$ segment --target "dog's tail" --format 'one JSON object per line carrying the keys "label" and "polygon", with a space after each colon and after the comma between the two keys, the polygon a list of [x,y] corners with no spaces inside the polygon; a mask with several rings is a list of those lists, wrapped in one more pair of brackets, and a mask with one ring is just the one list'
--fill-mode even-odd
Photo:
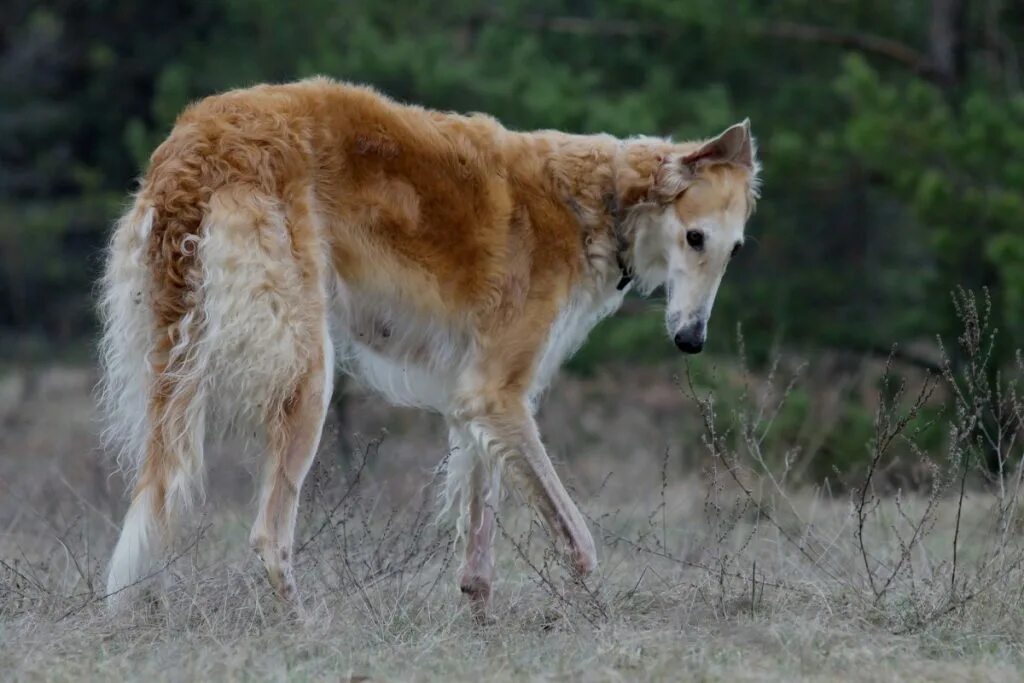
{"label": "dog's tail", "polygon": [[[173,269],[162,264],[161,278],[156,276],[153,234],[159,220],[156,207],[140,197],[115,227],[101,284],[100,310],[103,332],[99,350],[102,372],[99,393],[105,421],[104,442],[117,456],[118,466],[134,484],[133,498],[109,568],[108,593],[116,594],[147,577],[155,569],[148,565],[158,556],[166,525],[171,515],[191,507],[195,489],[200,489],[206,409],[205,369],[196,339],[199,332],[198,308],[188,301],[189,284],[199,276],[196,251],[198,224],[191,226],[172,256]],[[171,297],[155,295],[173,281],[180,291]],[[154,302],[161,301],[175,312],[164,310]],[[162,324],[171,314],[176,322],[172,325]]]}
{"label": "dog's tail", "polygon": [[197,492],[202,493],[203,447],[209,426],[245,428],[246,435],[266,436],[290,409],[292,398],[312,359],[324,353],[324,315],[319,243],[306,206],[300,202],[284,203],[258,187],[239,184],[212,186],[201,176],[207,161],[196,153],[156,173],[114,232],[101,285],[101,313],[103,325],[101,398],[107,418],[106,441],[118,454],[118,462],[134,483],[133,499],[110,565],[108,593],[119,592],[153,573],[174,516],[189,509]]}
{"label": "dog's tail", "polygon": [[117,222],[107,254],[106,269],[100,284],[99,312],[103,331],[100,347],[101,380],[99,394],[104,420],[104,444],[116,453],[118,464],[125,472],[134,473],[144,451],[147,420],[146,409],[152,372],[148,357],[155,335],[152,312],[147,300],[150,289],[146,252],[154,217],[154,209],[138,203]]}

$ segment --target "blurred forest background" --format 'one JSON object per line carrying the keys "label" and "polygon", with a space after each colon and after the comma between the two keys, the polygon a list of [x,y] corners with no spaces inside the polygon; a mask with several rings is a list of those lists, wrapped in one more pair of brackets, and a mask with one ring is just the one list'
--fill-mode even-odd
{"label": "blurred forest background", "polygon": [[[936,334],[951,340],[961,330],[949,294],[957,286],[991,293],[993,327],[998,328],[995,368],[1010,362],[1024,335],[1024,5],[1021,0],[782,0],[766,3],[749,0],[589,0],[482,2],[451,0],[442,3],[310,0],[297,5],[271,0],[201,0],[152,3],[129,0],[5,0],[0,7],[0,343],[3,359],[88,358],[95,333],[93,289],[107,233],[152,150],[188,101],[225,89],[320,74],[374,85],[395,98],[446,109],[489,112],[511,128],[703,137],[749,115],[764,164],[764,197],[748,230],[753,239],[729,272],[712,320],[710,349],[734,354],[738,321],[751,359],[762,364],[777,348],[883,357],[898,340],[902,362],[924,368],[937,364]],[[676,354],[662,332],[661,311],[636,302],[596,332],[569,369],[586,375],[607,358],[656,363]]]}

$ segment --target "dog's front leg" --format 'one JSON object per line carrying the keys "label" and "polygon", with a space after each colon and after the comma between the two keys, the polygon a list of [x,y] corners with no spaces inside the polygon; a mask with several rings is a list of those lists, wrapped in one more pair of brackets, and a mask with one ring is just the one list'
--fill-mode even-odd
{"label": "dog's front leg", "polygon": [[556,538],[564,540],[569,546],[571,565],[578,574],[585,575],[593,571],[597,563],[595,544],[583,516],[569,495],[556,473],[541,441],[536,424],[527,410],[523,409],[472,420],[469,431],[488,456],[508,465],[509,471],[547,522]]}

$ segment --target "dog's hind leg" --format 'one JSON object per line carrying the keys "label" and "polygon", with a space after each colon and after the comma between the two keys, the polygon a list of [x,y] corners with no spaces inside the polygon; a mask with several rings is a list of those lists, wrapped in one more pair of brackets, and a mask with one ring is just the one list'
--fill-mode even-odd
{"label": "dog's hind leg", "polygon": [[209,349],[222,420],[253,426],[255,434],[266,437],[266,453],[258,512],[249,540],[262,559],[273,587],[281,597],[292,600],[296,593],[291,567],[292,544],[299,490],[315,456],[331,390],[333,351],[327,329],[325,259],[312,193],[300,183],[282,190],[282,200],[245,185],[225,186],[211,195],[205,237],[198,247],[204,268],[204,348]]}
{"label": "dog's hind leg", "polygon": [[[225,242],[218,262],[226,273],[231,271],[231,255],[243,258],[249,267],[244,276],[236,272],[225,285],[225,299],[248,302],[231,310],[226,327],[246,329],[246,336],[236,346],[248,354],[236,375],[250,395],[241,399],[253,408],[266,436],[266,454],[257,514],[249,540],[265,566],[270,583],[283,600],[299,605],[292,569],[293,541],[301,487],[316,455],[332,391],[334,355],[327,324],[327,303],[323,257],[311,194],[297,191],[279,214],[271,202],[246,201],[243,194],[241,205],[253,211],[242,217],[237,210],[224,217]],[[233,220],[256,224],[259,241],[255,244],[243,225],[232,226]]]}
{"label": "dog's hind leg", "polygon": [[281,405],[272,408],[267,418],[268,448],[257,516],[250,537],[250,543],[262,559],[270,581],[280,598],[298,605],[297,589],[292,572],[292,558],[294,535],[301,487],[316,455],[330,399],[332,385],[333,353],[327,334],[323,331],[322,352],[315,356],[291,393]]}
{"label": "dog's hind leg", "polygon": [[496,530],[495,512],[501,498],[501,464],[489,458],[478,449],[465,431],[452,425],[449,438],[452,451],[449,462],[448,499],[460,498],[460,508],[457,528],[464,545],[463,559],[458,571],[459,589],[471,599],[476,618],[483,619],[495,575],[495,558],[494,545]]}

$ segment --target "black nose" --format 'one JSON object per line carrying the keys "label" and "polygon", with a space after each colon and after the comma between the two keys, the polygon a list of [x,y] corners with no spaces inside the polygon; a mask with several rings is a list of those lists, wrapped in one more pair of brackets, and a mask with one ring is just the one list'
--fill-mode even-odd
{"label": "black nose", "polygon": [[684,353],[691,354],[696,354],[702,351],[704,340],[704,332],[703,325],[698,324],[685,327],[677,332],[674,337],[674,342],[678,349]]}

